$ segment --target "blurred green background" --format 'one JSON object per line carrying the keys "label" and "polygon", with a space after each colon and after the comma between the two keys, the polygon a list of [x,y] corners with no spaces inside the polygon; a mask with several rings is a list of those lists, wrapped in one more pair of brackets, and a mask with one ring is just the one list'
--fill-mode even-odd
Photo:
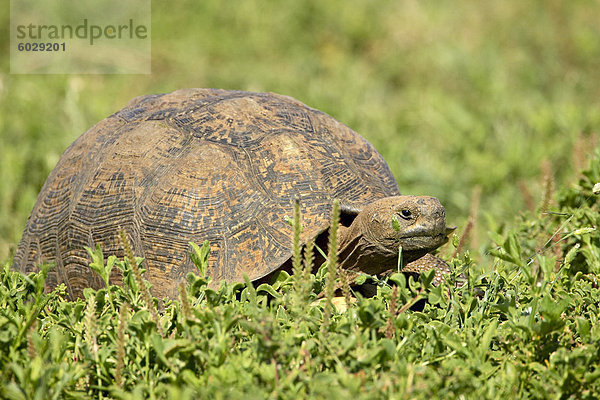
{"label": "blurred green background", "polygon": [[449,222],[465,227],[474,188],[482,188],[475,242],[476,252],[485,248],[486,230],[495,230],[526,209],[528,195],[538,204],[542,196],[540,167],[546,159],[558,186],[568,185],[596,141],[600,123],[600,2],[593,0],[549,1],[474,1],[310,0],[242,0],[236,1],[192,0],[152,3],[152,75],[9,75],[8,10],[0,11],[2,47],[0,75],[0,261],[8,260],[17,244],[28,215],[47,176],[66,147],[85,130],[122,107],[133,97],[188,87],[209,87],[275,92],[290,95],[335,117],[367,138],[385,156],[404,194],[428,194],[438,197],[446,207]]}

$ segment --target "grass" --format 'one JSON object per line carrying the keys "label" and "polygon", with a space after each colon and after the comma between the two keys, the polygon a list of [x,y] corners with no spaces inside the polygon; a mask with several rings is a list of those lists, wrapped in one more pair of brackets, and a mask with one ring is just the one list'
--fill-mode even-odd
{"label": "grass", "polygon": [[[430,288],[425,278],[406,287],[402,275],[392,278],[400,284],[392,302],[393,288],[382,282],[374,299],[361,299],[344,313],[332,312],[326,329],[322,329],[322,308],[294,300],[317,295],[325,284],[325,275],[310,276],[311,295],[296,296],[291,279],[258,290],[246,285],[230,285],[211,292],[202,278],[194,278],[181,293],[186,302],[163,303],[159,330],[129,266],[132,261],[112,260],[129,278],[127,287],[87,293],[86,301],[65,302],[60,293],[41,294],[42,275],[22,277],[5,268],[0,275],[0,394],[8,398],[169,396],[278,397],[468,397],[595,398],[600,394],[596,361],[599,350],[597,273],[600,262],[598,199],[590,189],[600,178],[600,157],[591,158],[600,130],[600,29],[597,23],[600,3],[583,0],[570,1],[430,2],[380,0],[280,2],[192,0],[173,3],[153,3],[151,76],[9,75],[6,45],[0,61],[0,259],[7,267],[39,190],[64,149],[84,131],[138,95],[171,91],[183,87],[210,87],[277,92],[290,95],[335,117],[366,137],[386,158],[404,194],[433,194],[446,206],[449,223],[458,225],[462,245],[453,262],[459,271],[469,271],[469,284],[460,289]],[[420,313],[403,308],[422,291],[431,303]],[[483,299],[474,296],[473,285],[484,287]],[[100,272],[105,262],[96,252],[95,266]],[[196,262],[202,266],[202,248],[196,247]],[[8,31],[0,30],[1,43],[8,43]],[[449,246],[442,251],[449,257],[457,249]],[[0,19],[8,27],[6,12]]]}
{"label": "grass", "polygon": [[[190,273],[178,300],[148,298],[145,281],[140,280],[131,256],[123,260],[104,260],[100,249],[94,250],[94,270],[107,277],[106,269],[118,267],[127,278],[124,287],[111,285],[97,291],[85,289],[85,299],[67,302],[64,284],[49,295],[42,292],[46,270],[26,276],[10,271],[8,263],[0,273],[0,397],[11,399],[40,398],[241,398],[476,398],[597,398],[600,393],[600,374],[596,360],[600,350],[599,305],[600,237],[598,233],[600,194],[593,194],[593,185],[600,181],[600,151],[576,187],[559,191],[556,207],[542,216],[527,213],[504,235],[493,235],[492,270],[487,272],[466,253],[451,261],[456,271],[466,273],[467,283],[458,289],[453,285],[456,273],[439,287],[430,286],[433,274],[424,275],[416,282],[397,272],[385,281],[375,280],[378,292],[371,299],[360,296],[342,310],[332,307],[331,289],[337,269],[324,266],[299,284],[297,275],[282,273],[274,284],[221,284],[217,290],[208,289],[209,278]],[[205,271],[208,254],[196,245],[194,259],[200,271]],[[422,311],[407,310],[416,297],[428,299]],[[325,301],[316,301],[322,291],[326,293]]]}

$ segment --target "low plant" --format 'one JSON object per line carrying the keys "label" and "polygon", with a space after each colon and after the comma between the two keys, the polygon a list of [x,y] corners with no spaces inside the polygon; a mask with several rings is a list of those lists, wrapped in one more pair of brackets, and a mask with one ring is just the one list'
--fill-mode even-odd
{"label": "low plant", "polygon": [[[192,246],[192,259],[198,267],[198,274],[188,275],[186,284],[180,287],[180,300],[162,299],[162,309],[154,308],[160,301],[143,293],[147,287],[140,261],[130,254],[123,260],[103,257],[100,249],[91,250],[92,268],[110,284],[99,290],[85,289],[84,298],[68,302],[64,286],[44,294],[44,280],[50,267],[42,265],[40,272],[22,276],[5,265],[0,272],[0,397],[12,399],[47,398],[250,398],[562,398],[597,398],[600,394],[600,327],[598,323],[600,296],[598,277],[600,267],[599,198],[593,186],[600,181],[600,155],[596,156],[575,187],[557,192],[554,203],[544,200],[545,211],[535,210],[518,218],[511,227],[492,234],[487,264],[474,262],[466,251],[450,261],[455,271],[442,286],[431,287],[432,272],[414,280],[396,272],[382,281],[372,276],[378,291],[370,299],[353,292],[356,301],[347,302],[344,311],[331,306],[331,286],[337,269],[323,266],[315,275],[302,266],[313,258],[311,246],[302,259],[299,247],[294,262],[295,275],[282,272],[272,284],[222,283],[214,290],[205,274],[209,245]],[[107,280],[114,266],[124,275],[123,286],[114,286]],[[428,300],[422,311],[410,311],[409,306],[421,297]],[[452,282],[459,273],[466,274],[466,283],[457,289]],[[299,213],[295,213],[296,231],[300,233]],[[317,300],[324,289],[327,301]]]}

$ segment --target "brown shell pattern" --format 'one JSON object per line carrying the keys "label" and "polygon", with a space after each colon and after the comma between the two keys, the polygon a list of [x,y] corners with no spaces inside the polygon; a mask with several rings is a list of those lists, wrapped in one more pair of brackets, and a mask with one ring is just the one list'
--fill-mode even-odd
{"label": "brown shell pattern", "polygon": [[[399,194],[397,184],[381,155],[361,136],[329,116],[288,97],[273,94],[207,89],[186,89],[167,94],[139,97],[83,134],[65,151],[43,187],[28,221],[14,261],[16,268],[24,272],[34,271],[42,261],[56,264],[47,281],[49,288],[65,282],[71,296],[81,296],[84,287],[101,287],[100,279],[88,266],[90,261],[84,247],[100,245],[106,255],[124,256],[117,230],[124,229],[130,238],[135,255],[145,258],[146,277],[153,285],[153,295],[176,297],[178,282],[195,269],[189,257],[189,242],[210,241],[209,275],[215,280],[242,281],[245,273],[253,281],[276,269],[292,255],[292,230],[284,217],[292,215],[292,199],[297,196],[301,201],[303,220],[303,241],[327,229],[333,198],[351,207],[360,207],[376,199]],[[111,279],[117,282],[121,279],[114,269]]]}

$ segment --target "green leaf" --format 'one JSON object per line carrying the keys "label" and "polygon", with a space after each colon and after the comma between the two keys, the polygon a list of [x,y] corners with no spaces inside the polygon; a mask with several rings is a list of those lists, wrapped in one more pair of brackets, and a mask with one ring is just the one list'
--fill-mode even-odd
{"label": "green leaf", "polygon": [[357,285],[361,285],[365,283],[367,281],[368,275],[363,274],[359,274],[355,279],[355,284]]}
{"label": "green leaf", "polygon": [[422,284],[424,288],[427,288],[431,286],[431,282],[432,282],[434,278],[436,273],[435,269],[429,269],[431,270],[421,272],[419,275],[419,280]]}
{"label": "green leaf", "polygon": [[267,293],[276,298],[282,297],[281,296],[281,294],[276,291],[272,286],[265,283],[263,283],[256,288],[256,292],[258,293],[263,292]]}
{"label": "green leaf", "polygon": [[395,214],[393,214],[391,220],[392,228],[397,232],[399,232],[401,229],[401,225],[399,221],[398,216]]}
{"label": "green leaf", "polygon": [[203,277],[207,277],[208,262],[208,258],[210,254],[210,245],[208,241],[204,241],[201,248],[195,243],[189,241],[189,245],[191,246],[192,250],[190,253],[191,260],[197,268],[200,276]]}
{"label": "green leaf", "polygon": [[588,343],[591,339],[591,326],[590,321],[584,318],[578,316],[575,320],[577,332],[584,342]]}
{"label": "green leaf", "polygon": [[92,262],[88,266],[99,275],[102,279],[108,288],[109,285],[110,274],[116,258],[112,256],[112,262],[108,262],[105,266],[104,260],[103,253],[99,245],[97,243],[95,250],[93,250],[89,247],[84,247],[90,257],[92,258]]}
{"label": "green leaf", "polygon": [[490,345],[493,338],[497,333],[498,321],[494,319],[488,326],[485,331],[480,341],[478,348],[479,358],[484,360],[490,349]]}
{"label": "green leaf", "polygon": [[431,289],[428,294],[428,302],[433,305],[439,304],[441,302],[442,298],[442,285],[435,287],[431,288]]}
{"label": "green leaf", "polygon": [[509,234],[506,240],[503,244],[503,248],[510,257],[513,263],[519,266],[525,266],[521,256],[521,248],[514,234]]}

